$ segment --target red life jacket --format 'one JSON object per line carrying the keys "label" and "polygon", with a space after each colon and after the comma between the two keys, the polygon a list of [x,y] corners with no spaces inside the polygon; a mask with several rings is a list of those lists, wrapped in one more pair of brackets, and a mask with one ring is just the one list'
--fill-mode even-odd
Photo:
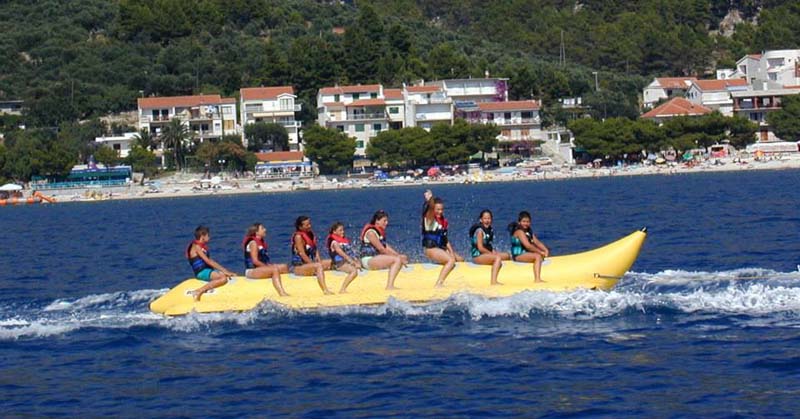
{"label": "red life jacket", "polygon": [[361,241],[365,241],[365,235],[369,230],[374,229],[378,233],[379,237],[382,241],[385,240],[385,231],[384,229],[377,226],[376,225],[367,223],[362,229],[360,236]]}

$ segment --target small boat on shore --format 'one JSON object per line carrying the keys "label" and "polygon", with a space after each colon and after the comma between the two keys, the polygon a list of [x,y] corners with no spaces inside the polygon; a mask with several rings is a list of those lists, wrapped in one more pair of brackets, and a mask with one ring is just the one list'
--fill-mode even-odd
{"label": "small boat on shore", "polygon": [[[283,286],[290,295],[286,297],[279,296],[268,279],[250,280],[243,277],[235,277],[227,284],[205,293],[200,301],[194,301],[190,292],[205,283],[193,278],[184,281],[150,304],[151,311],[169,316],[184,315],[193,312],[201,313],[252,310],[265,300],[294,309],[315,309],[345,306],[385,304],[390,298],[413,303],[425,303],[444,300],[456,293],[467,293],[493,298],[506,297],[525,291],[550,291],[559,292],[580,289],[610,290],[634,263],[646,237],[646,227],[607,245],[585,252],[548,258],[541,269],[544,282],[534,283],[531,263],[505,262],[498,278],[502,285],[489,285],[490,266],[466,262],[458,263],[441,288],[433,287],[442,266],[430,264],[409,264],[398,276],[394,284],[400,289],[385,291],[387,270],[362,271],[345,294],[323,295],[314,277],[283,275]],[[337,290],[345,274],[336,271],[326,271],[326,278],[329,288]]]}

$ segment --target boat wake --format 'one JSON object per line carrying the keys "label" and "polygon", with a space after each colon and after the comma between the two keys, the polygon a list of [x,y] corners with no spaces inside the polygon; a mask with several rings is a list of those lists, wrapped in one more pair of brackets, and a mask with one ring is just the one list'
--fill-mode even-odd
{"label": "boat wake", "polygon": [[742,269],[730,271],[714,272],[668,270],[653,274],[632,272],[626,275],[614,290],[607,292],[580,290],[572,292],[525,292],[504,298],[494,299],[462,293],[440,302],[420,305],[394,300],[379,306],[358,306],[326,309],[319,311],[295,311],[267,302],[251,312],[239,313],[193,314],[171,319],[149,312],[148,303],[163,294],[167,289],[133,291],[91,295],[72,300],[62,299],[46,302],[16,303],[12,305],[0,305],[0,340],[51,337],[87,329],[127,329],[139,327],[152,327],[178,332],[192,332],[223,323],[244,326],[256,322],[281,320],[297,316],[350,316],[435,317],[458,313],[475,320],[503,317],[523,319],[541,317],[581,321],[638,315],[700,315],[712,318],[745,317],[751,326],[763,324],[800,327],[800,272],[781,272],[759,269]]}

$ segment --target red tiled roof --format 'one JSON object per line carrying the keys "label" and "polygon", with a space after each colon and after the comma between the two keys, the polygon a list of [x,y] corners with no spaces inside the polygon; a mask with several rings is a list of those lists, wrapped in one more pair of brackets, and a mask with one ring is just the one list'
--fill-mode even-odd
{"label": "red tiled roof", "polygon": [[226,104],[234,104],[236,103],[236,99],[234,98],[221,98],[221,102],[219,103]]}
{"label": "red tiled roof", "polygon": [[384,89],[384,97],[388,100],[398,100],[403,98],[402,89]]}
{"label": "red tiled roof", "polygon": [[712,112],[712,110],[702,105],[696,104],[684,98],[676,97],[642,115],[641,118],[661,118],[679,116],[692,116],[708,114]]}
{"label": "red tiled roof", "polygon": [[328,95],[333,94],[360,93],[366,93],[379,92],[381,88],[381,84],[374,84],[372,85],[355,85],[347,86],[325,87],[320,89],[319,93]]}
{"label": "red tiled roof", "polygon": [[786,89],[800,89],[800,85],[784,85],[783,87]]}
{"label": "red tiled roof", "polygon": [[762,54],[748,54],[748,57],[758,60],[760,60],[762,58]]}
{"label": "red tiled roof", "polygon": [[539,102],[532,100],[526,100],[522,101],[491,102],[480,102],[476,104],[481,111],[500,111],[523,110],[538,110],[540,106]]}
{"label": "red tiled roof", "polygon": [[255,153],[258,161],[265,162],[297,161],[301,161],[304,159],[304,155],[302,151],[283,151],[279,152],[271,152]]}
{"label": "red tiled roof", "polygon": [[341,107],[345,106],[344,103],[340,102],[324,102],[323,104],[324,106],[333,107]]}
{"label": "red tiled roof", "polygon": [[441,91],[441,87],[436,85],[429,85],[425,86],[409,86],[405,89],[411,93],[432,93]]}
{"label": "red tiled roof", "polygon": [[723,80],[695,80],[693,83],[698,86],[699,89],[705,91],[720,91],[725,90],[729,87],[740,86],[747,86],[748,84],[745,79],[725,79]]}
{"label": "red tiled roof", "polygon": [[380,99],[376,98],[377,99],[369,99],[357,100],[351,103],[346,105],[347,107],[366,106],[379,106],[384,105],[386,104],[384,99]]}
{"label": "red tiled roof", "polygon": [[[185,107],[214,104],[229,103],[224,101],[217,93],[212,95],[177,96],[165,97],[152,97],[138,98],[137,100],[139,108],[145,109],[148,108],[162,108]],[[231,103],[235,103],[235,99],[232,99]],[[225,100],[229,100],[229,98],[225,98]]]}
{"label": "red tiled roof", "polygon": [[275,87],[266,87],[244,88],[240,89],[240,93],[242,100],[257,100],[274,99],[283,94],[287,94],[294,95],[293,86],[277,86]]}
{"label": "red tiled roof", "polygon": [[688,89],[693,81],[698,80],[694,77],[663,77],[659,78],[656,78],[660,87],[668,89]]}

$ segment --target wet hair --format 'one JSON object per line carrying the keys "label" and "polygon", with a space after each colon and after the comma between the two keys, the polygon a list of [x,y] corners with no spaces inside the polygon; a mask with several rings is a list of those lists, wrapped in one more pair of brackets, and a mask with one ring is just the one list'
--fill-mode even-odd
{"label": "wet hair", "polygon": [[296,230],[300,230],[300,226],[307,220],[310,220],[310,217],[304,215],[300,215],[302,216],[297,217],[294,224]]}
{"label": "wet hair", "polygon": [[344,224],[341,222],[339,221],[335,221],[331,226],[329,232],[329,234],[334,234],[335,230],[336,230],[340,227],[344,227]]}
{"label": "wet hair", "polygon": [[200,225],[195,229],[194,234],[196,240],[199,240],[201,237],[210,233],[210,229],[206,226]]}
{"label": "wet hair", "polygon": [[388,213],[386,211],[382,210],[377,210],[373,215],[371,219],[370,224],[375,225],[378,220],[388,217]]}
{"label": "wet hair", "polygon": [[255,223],[248,227],[248,228],[245,235],[248,237],[252,236],[254,237],[258,231],[259,229],[263,224],[259,223]]}
{"label": "wet hair", "polygon": [[493,214],[492,214],[491,210],[487,209],[483,209],[480,213],[478,219],[479,221],[484,215],[485,214],[489,213],[489,216],[493,218]]}
{"label": "wet hair", "polygon": [[529,212],[527,211],[521,211],[518,215],[518,217],[517,221],[513,222],[508,225],[508,230],[510,234],[513,234],[516,230],[520,228],[519,223],[521,221],[526,218],[530,219],[532,218]]}

